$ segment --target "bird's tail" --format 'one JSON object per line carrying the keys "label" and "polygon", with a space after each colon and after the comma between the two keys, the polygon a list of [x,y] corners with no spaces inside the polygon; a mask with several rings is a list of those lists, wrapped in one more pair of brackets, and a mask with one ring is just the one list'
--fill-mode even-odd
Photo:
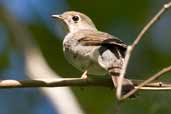
{"label": "bird's tail", "polygon": [[[122,95],[124,95],[130,91],[134,89],[134,86],[131,80],[125,78],[123,79],[122,88]],[[111,76],[112,78],[113,83],[116,89],[118,86],[119,76]],[[134,97],[136,96],[132,96],[130,97]]]}

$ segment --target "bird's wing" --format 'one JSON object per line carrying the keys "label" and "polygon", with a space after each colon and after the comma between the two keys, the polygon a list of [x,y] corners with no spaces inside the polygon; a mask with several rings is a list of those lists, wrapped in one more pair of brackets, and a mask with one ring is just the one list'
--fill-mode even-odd
{"label": "bird's wing", "polygon": [[83,37],[78,40],[82,45],[90,46],[91,45],[113,45],[121,47],[126,49],[127,47],[127,45],[122,41],[116,37],[113,36],[107,33],[100,32],[92,33],[94,32],[90,33],[89,33],[83,36]]}

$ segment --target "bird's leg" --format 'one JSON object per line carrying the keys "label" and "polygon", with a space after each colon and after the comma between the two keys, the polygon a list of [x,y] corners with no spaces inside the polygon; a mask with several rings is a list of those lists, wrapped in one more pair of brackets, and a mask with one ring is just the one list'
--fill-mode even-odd
{"label": "bird's leg", "polygon": [[81,79],[87,79],[88,78],[87,74],[87,70],[85,70],[81,77]]}
{"label": "bird's leg", "polygon": [[[81,77],[81,79],[85,79],[84,80],[88,79],[87,72],[89,71],[85,70]],[[79,89],[84,90],[84,88],[82,87]]]}

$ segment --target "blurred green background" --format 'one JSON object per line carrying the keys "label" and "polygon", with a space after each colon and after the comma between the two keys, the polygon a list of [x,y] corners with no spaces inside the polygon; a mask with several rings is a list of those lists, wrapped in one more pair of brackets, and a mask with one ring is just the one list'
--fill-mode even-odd
{"label": "blurred green background", "polygon": [[[107,32],[118,37],[128,44],[132,42],[143,27],[159,10],[163,5],[170,0],[155,1],[157,0],[145,0],[141,1],[133,0],[129,1],[119,0],[43,0],[1,0],[0,4],[0,79],[26,79],[24,68],[24,61],[22,53],[19,50],[18,41],[14,41],[14,34],[19,34],[21,33],[11,29],[11,25],[5,16],[13,15],[19,23],[24,25],[32,36],[33,39],[42,52],[49,65],[55,72],[64,77],[72,76],[74,77],[78,77],[82,74],[73,67],[64,59],[62,49],[62,42],[64,35],[61,25],[49,17],[53,14],[59,14],[69,10],[73,10],[85,13],[93,20],[99,30]],[[146,34],[134,53],[131,59],[127,73],[127,77],[137,79],[144,79],[158,71],[163,67],[171,65],[171,10],[168,10],[161,18]],[[15,89],[13,90],[0,90],[0,114],[51,114],[56,114],[56,113],[47,98],[41,94],[37,89]],[[122,104],[121,109],[122,114],[162,114],[160,113],[171,114],[170,103],[171,105],[171,91],[141,91],[136,99],[128,100]],[[113,114],[115,103],[114,91],[109,88],[95,87],[85,87],[83,90],[78,87],[74,87],[73,90],[81,106],[86,113],[87,114]],[[171,80],[170,74],[162,76],[161,80],[165,80],[167,81]],[[18,101],[20,100],[20,105],[15,105]]]}

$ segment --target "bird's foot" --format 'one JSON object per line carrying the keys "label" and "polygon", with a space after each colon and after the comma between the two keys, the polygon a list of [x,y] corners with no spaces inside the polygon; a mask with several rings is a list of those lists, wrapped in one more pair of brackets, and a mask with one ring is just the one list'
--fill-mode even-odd
{"label": "bird's foot", "polygon": [[85,70],[81,77],[81,79],[88,79],[87,72],[87,70]]}

